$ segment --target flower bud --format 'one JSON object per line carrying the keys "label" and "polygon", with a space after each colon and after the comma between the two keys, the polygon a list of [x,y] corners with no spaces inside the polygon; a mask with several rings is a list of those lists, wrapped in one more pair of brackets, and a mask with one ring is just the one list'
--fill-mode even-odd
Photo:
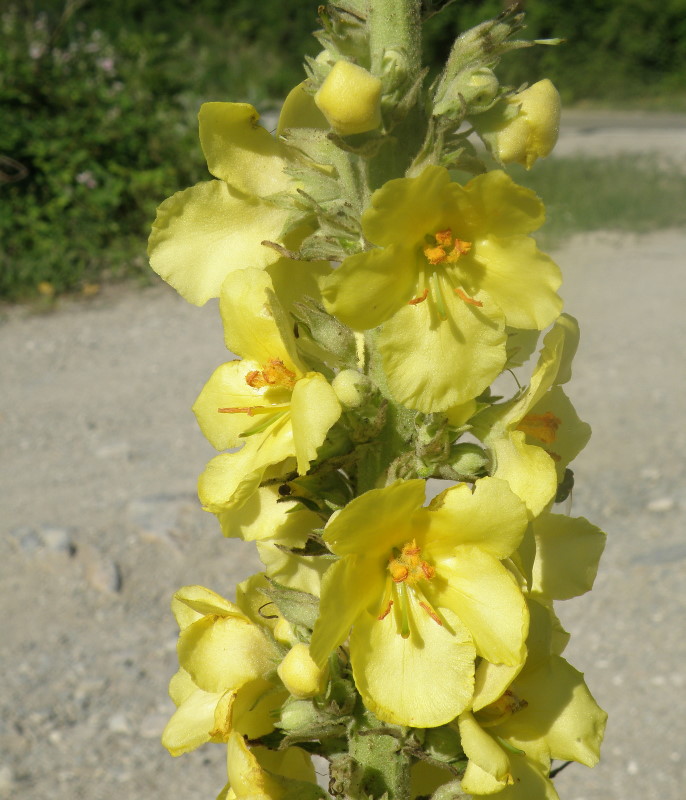
{"label": "flower bud", "polygon": [[331,384],[338,399],[343,406],[349,408],[356,408],[360,406],[364,399],[364,390],[369,381],[365,376],[353,369],[346,369],[338,373]]}
{"label": "flower bud", "polygon": [[492,105],[496,98],[499,88],[499,82],[493,71],[486,67],[483,67],[458,74],[452,82],[446,85],[443,92],[436,96],[433,111],[434,115],[450,114],[455,115],[462,113],[463,107],[466,105],[470,113],[480,113]]}
{"label": "flower bud", "polygon": [[482,123],[481,119],[474,123],[495,156],[502,163],[519,162],[529,170],[535,161],[550,154],[556,144],[559,132],[561,106],[559,93],[550,80],[544,79],[525,90],[505,99],[504,104],[499,110],[498,119],[489,113]]}
{"label": "flower bud", "polygon": [[380,103],[382,85],[380,80],[363,68],[350,62],[341,60],[334,65],[315,96],[315,103],[335,131],[343,136],[361,133],[373,130],[381,124]]}
{"label": "flower bud", "polygon": [[277,669],[277,673],[289,692],[296,697],[301,698],[312,697],[322,693],[327,675],[327,670],[319,668],[310,655],[308,646],[302,642],[294,645],[281,662]]}

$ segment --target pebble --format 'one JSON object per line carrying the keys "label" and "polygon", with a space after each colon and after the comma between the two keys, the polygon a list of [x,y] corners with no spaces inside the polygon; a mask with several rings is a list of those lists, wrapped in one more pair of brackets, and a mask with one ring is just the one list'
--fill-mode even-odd
{"label": "pebble", "polygon": [[121,734],[129,734],[131,731],[131,727],[125,714],[121,713],[116,713],[110,717],[107,722],[107,727],[110,732]]}
{"label": "pebble", "polygon": [[75,554],[76,548],[72,539],[72,533],[68,529],[50,526],[44,526],[40,531],[40,535],[46,547],[53,552],[63,552],[71,556]]}
{"label": "pebble", "polygon": [[13,787],[15,782],[13,771],[9,765],[2,765],[0,768],[0,792],[3,793],[10,791]]}
{"label": "pebble", "polygon": [[91,587],[105,594],[117,594],[121,589],[121,575],[118,565],[110,558],[101,551],[89,544],[79,549],[78,553],[84,572],[84,576]]}
{"label": "pebble", "polygon": [[72,557],[77,552],[72,537],[73,533],[70,529],[49,525],[44,525],[37,529],[29,526],[20,526],[10,531],[10,535],[16,540],[20,548],[28,555],[33,555],[47,551],[58,553],[64,553]]}
{"label": "pebble", "polygon": [[663,498],[658,498],[651,501],[646,506],[647,510],[653,513],[663,513],[671,511],[675,505],[674,499],[669,497],[661,497]]}

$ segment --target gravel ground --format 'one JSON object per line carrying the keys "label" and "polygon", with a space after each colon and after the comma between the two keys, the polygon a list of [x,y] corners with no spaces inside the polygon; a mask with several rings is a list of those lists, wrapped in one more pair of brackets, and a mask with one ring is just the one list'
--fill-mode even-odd
{"label": "gravel ground", "polygon": [[[165,687],[176,666],[176,628],[167,608],[171,594],[184,583],[200,583],[231,596],[234,584],[260,567],[250,545],[221,538],[213,518],[200,511],[194,493],[196,477],[213,452],[197,429],[189,406],[215,366],[226,358],[215,304],[196,310],[163,285],[151,288],[113,287],[86,301],[63,300],[53,312],[41,315],[22,308],[5,308],[0,319],[0,575],[4,597],[3,631],[4,677],[0,690],[0,799],[117,800],[121,797],[212,800],[225,781],[222,747],[208,747],[174,760],[160,747],[159,736],[172,708]],[[559,606],[563,620],[573,635],[568,654],[610,716],[602,763],[592,771],[573,765],[558,777],[558,788],[564,800],[684,800],[686,722],[682,709],[686,656],[683,634],[686,497],[684,486],[686,439],[681,402],[686,393],[682,346],[686,333],[685,232],[670,231],[638,237],[612,234],[578,235],[554,255],[564,269],[566,308],[581,321],[582,339],[570,392],[580,416],[594,426],[593,440],[577,460],[572,514],[585,515],[608,532],[608,545],[594,592]],[[568,118],[559,151],[612,152],[613,143],[632,141],[633,152],[673,152],[677,139],[686,159],[686,138],[671,117],[658,127],[634,126],[632,135],[602,115]]]}

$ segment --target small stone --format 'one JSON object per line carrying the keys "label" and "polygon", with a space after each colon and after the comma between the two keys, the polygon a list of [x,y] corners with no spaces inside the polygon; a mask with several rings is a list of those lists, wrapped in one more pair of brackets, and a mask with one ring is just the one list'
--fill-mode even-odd
{"label": "small stone", "polygon": [[632,776],[638,774],[639,770],[638,762],[632,760],[627,763],[627,773]]}
{"label": "small stone", "polygon": [[107,727],[110,732],[120,734],[129,734],[131,731],[131,727],[126,717],[123,713],[115,713],[107,722]]}
{"label": "small stone", "polygon": [[82,564],[86,580],[93,588],[107,594],[117,594],[121,589],[121,575],[118,565],[110,558],[93,546],[87,545],[79,549],[78,554]]}
{"label": "small stone", "polygon": [[655,481],[659,480],[661,476],[659,469],[652,467],[648,467],[642,469],[640,473],[641,477],[646,480]]}
{"label": "small stone", "polygon": [[673,498],[667,497],[663,497],[652,500],[648,503],[646,507],[648,511],[655,513],[663,513],[671,511],[675,505]]}
{"label": "small stone", "polygon": [[27,526],[20,526],[10,531],[10,536],[15,539],[21,550],[28,554],[35,554],[42,548],[43,542],[40,536],[36,530]]}
{"label": "small stone", "polygon": [[46,548],[54,552],[62,552],[72,556],[76,552],[76,548],[73,542],[71,533],[68,529],[50,526],[43,526],[40,531],[40,535]]}

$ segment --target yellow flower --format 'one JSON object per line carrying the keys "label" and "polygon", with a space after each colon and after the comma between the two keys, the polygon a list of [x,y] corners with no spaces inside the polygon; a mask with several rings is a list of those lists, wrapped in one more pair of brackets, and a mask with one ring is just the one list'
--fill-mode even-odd
{"label": "yellow flower", "polygon": [[474,177],[465,187],[451,181],[447,169],[431,165],[419,177],[391,180],[373,194],[371,207],[362,215],[363,235],[377,247],[347,258],[340,267],[322,281],[322,294],[328,310],[357,331],[382,326],[378,342],[391,392],[403,405],[424,411],[445,410],[473,399],[491,383],[506,363],[504,324],[515,328],[544,329],[559,313],[562,304],[556,292],[561,280],[558,267],[538,249],[529,234],[543,224],[544,208],[533,192],[517,185],[501,170]]}
{"label": "yellow flower", "polygon": [[526,390],[513,400],[492,406],[471,420],[473,433],[484,441],[492,455],[495,469],[492,474],[508,481],[511,487],[525,502],[532,516],[537,516],[554,497],[566,467],[583,448],[590,437],[590,426],[579,419],[571,403],[559,385],[571,378],[571,363],[578,344],[579,332],[577,320],[567,314],[562,314],[545,337],[538,361]]}
{"label": "yellow flower", "polygon": [[[265,240],[278,241],[289,212],[271,201],[270,197],[292,189],[294,184],[284,171],[293,157],[289,149],[258,124],[259,115],[252,105],[241,103],[215,103],[203,104],[199,113],[200,139],[209,170],[216,178],[175,194],[160,205],[150,236],[148,250],[152,268],[190,302],[199,306],[218,295],[224,278],[232,271],[246,266],[263,268],[277,261],[279,254],[261,243]],[[291,238],[281,240],[287,248],[295,245]]]}
{"label": "yellow flower", "polygon": [[162,742],[172,755],[177,756],[194,749],[207,741],[224,741],[234,728],[254,739],[273,730],[272,712],[281,705],[287,694],[278,690],[275,670],[282,653],[265,628],[254,623],[241,607],[200,586],[186,586],[174,594],[172,609],[180,629],[178,648],[180,669],[172,679],[169,687],[170,695],[177,708],[163,732]]}
{"label": "yellow flower", "polygon": [[298,472],[305,473],[331,427],[340,416],[341,407],[328,381],[321,373],[307,371],[297,354],[292,332],[282,321],[285,315],[274,295],[271,277],[263,270],[247,269],[234,271],[226,279],[222,287],[220,310],[224,324],[226,346],[243,359],[225,363],[217,369],[201,392],[193,408],[202,431],[215,448],[222,450],[245,444],[238,452],[221,454],[210,461],[199,480],[200,499],[206,509],[218,513],[243,503],[258,487],[268,468],[295,457]]}
{"label": "yellow flower", "polygon": [[526,663],[509,688],[496,700],[475,694],[473,710],[463,712],[459,718],[459,728],[464,751],[469,760],[462,782],[463,791],[472,795],[494,794],[501,800],[558,800],[549,775],[551,759],[574,760],[591,767],[597,763],[607,715],[599,708],[587,688],[582,675],[555,652],[551,615],[545,607],[530,600],[531,628],[527,642],[529,653]]}
{"label": "yellow flower", "polygon": [[476,655],[494,663],[519,664],[525,659],[524,643],[528,622],[524,599],[509,570],[500,562],[518,547],[527,524],[526,509],[504,482],[488,478],[477,482],[474,492],[465,484],[454,486],[435,499],[429,508],[424,508],[424,480],[400,481],[384,489],[372,490],[354,500],[330,520],[324,531],[325,542],[340,559],[323,575],[320,614],[314,629],[309,653],[321,667],[330,653],[350,635],[350,655],[356,685],[367,707],[383,721],[426,728],[447,723],[468,706],[472,696]]}

